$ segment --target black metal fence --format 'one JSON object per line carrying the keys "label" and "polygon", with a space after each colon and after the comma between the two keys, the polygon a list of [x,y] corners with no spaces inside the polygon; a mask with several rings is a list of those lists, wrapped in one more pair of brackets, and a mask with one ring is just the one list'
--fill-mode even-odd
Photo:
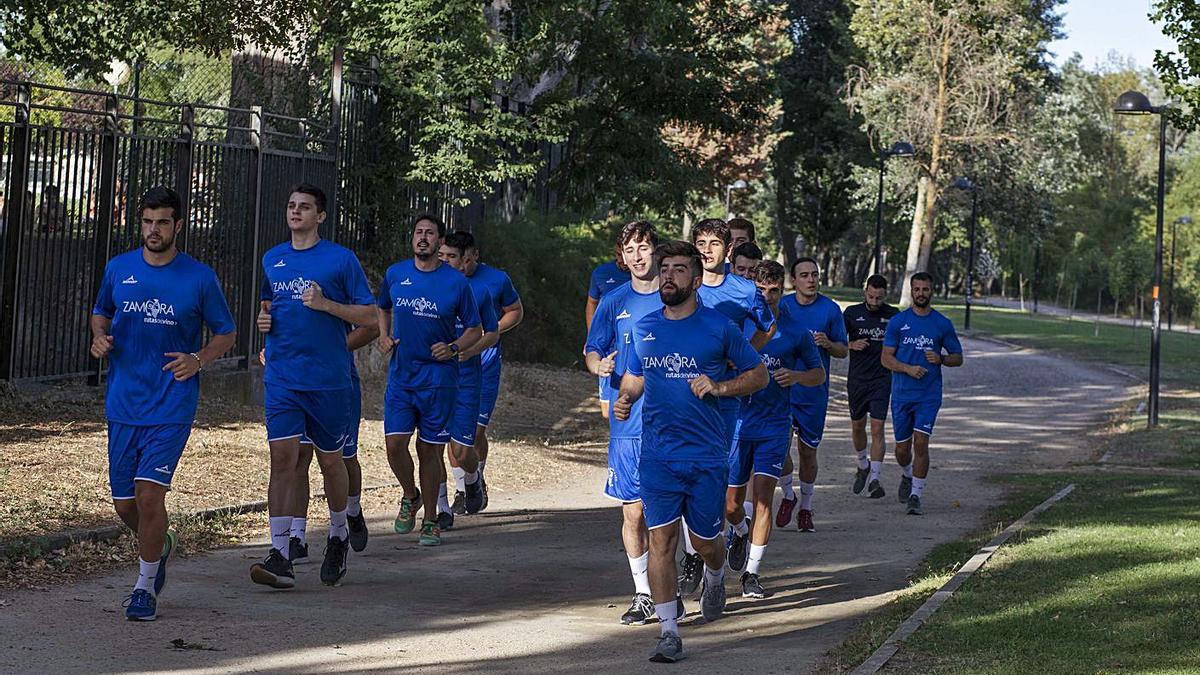
{"label": "black metal fence", "polygon": [[334,59],[329,120],[325,122],[274,114],[259,107],[237,108],[147,100],[95,91],[17,81],[0,82],[0,179],[3,189],[0,223],[0,381],[98,374],[100,365],[88,356],[88,317],[107,259],[141,244],[135,210],[138,197],[153,184],[171,185],[183,199],[185,224],[178,246],[215,269],[241,329],[233,355],[246,364],[262,342],[253,329],[262,252],[289,236],[284,215],[289,186],[302,180],[322,187],[331,198],[321,235],[360,251],[369,245],[374,234],[373,212],[365,196],[364,170],[374,158],[369,133],[377,120],[378,80],[372,64],[345,64],[339,50]]}

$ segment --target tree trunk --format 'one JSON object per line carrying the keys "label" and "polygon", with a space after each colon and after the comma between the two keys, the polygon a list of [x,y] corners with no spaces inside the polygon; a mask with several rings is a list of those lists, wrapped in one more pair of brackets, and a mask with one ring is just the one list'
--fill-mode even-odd
{"label": "tree trunk", "polygon": [[1101,313],[1102,287],[1098,287],[1097,292],[1097,301],[1094,328],[1094,337],[1099,337],[1099,322]]}
{"label": "tree trunk", "polygon": [[1071,294],[1070,308],[1069,311],[1068,318],[1069,322],[1073,317],[1073,314],[1076,308],[1077,294],[1078,287],[1077,283],[1073,283]]}
{"label": "tree trunk", "polygon": [[1064,281],[1064,274],[1060,272],[1056,289],[1054,303],[1053,303],[1056,307],[1059,306],[1060,295]]}
{"label": "tree trunk", "polygon": [[[783,223],[783,219],[777,216],[775,219],[776,230],[780,245],[783,260],[780,261],[789,272],[786,276],[790,278],[790,272],[791,266],[798,256],[796,250],[794,233]],[[690,230],[690,215],[685,216],[685,228]]]}
{"label": "tree trunk", "polygon": [[691,242],[691,234],[693,226],[693,217],[691,212],[685,209],[683,216],[682,233],[682,240]]}
{"label": "tree trunk", "polygon": [[919,263],[922,237],[925,226],[926,211],[923,207],[926,193],[930,191],[931,181],[927,176],[921,176],[918,181],[917,192],[917,207],[914,212],[910,234],[910,240],[907,253],[904,276],[899,281],[901,288],[901,296],[900,307],[908,307],[911,303],[911,291],[908,279],[916,272],[921,270]]}

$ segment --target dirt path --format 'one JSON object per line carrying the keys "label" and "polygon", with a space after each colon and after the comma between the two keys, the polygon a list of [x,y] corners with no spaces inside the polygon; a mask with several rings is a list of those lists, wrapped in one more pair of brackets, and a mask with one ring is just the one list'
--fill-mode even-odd
{"label": "dirt path", "polygon": [[[440,549],[419,549],[413,537],[390,534],[391,506],[370,510],[373,539],[364,554],[352,555],[345,585],[334,590],[320,586],[316,564],[301,568],[296,590],[275,593],[250,584],[246,568],[265,553],[263,542],[179,561],[163,596],[159,620],[150,624],[125,623],[118,607],[130,581],[129,571],[47,591],[0,592],[0,671],[102,672],[132,670],[329,672],[430,670],[544,673],[582,670],[632,672],[652,669],[644,659],[657,635],[656,627],[624,628],[616,623],[633,590],[618,535],[619,512],[599,494],[606,470],[582,463],[555,488],[505,493],[481,516],[462,518]],[[823,465],[815,504],[818,533],[802,535],[792,530],[776,533],[764,565],[764,583],[774,595],[758,602],[731,596],[727,617],[705,626],[695,602],[688,602],[690,624],[683,629],[690,663],[728,672],[747,667],[761,673],[811,671],[825,651],[838,644],[864,614],[881,605],[936,543],[956,538],[970,530],[998,496],[998,487],[981,479],[987,473],[1064,465],[1090,457],[1084,434],[1127,394],[1118,376],[1048,356],[970,340],[966,367],[946,373],[948,396],[940,416],[924,518],[906,517],[893,496],[899,473],[893,464],[884,468],[888,497],[875,502],[849,494],[852,471],[844,400],[834,403],[821,453]]]}

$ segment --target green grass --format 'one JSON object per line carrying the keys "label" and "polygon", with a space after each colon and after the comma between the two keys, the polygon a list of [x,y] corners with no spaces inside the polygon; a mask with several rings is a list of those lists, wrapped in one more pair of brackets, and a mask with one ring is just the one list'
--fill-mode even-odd
{"label": "green grass", "polygon": [[1171,390],[1161,394],[1159,426],[1152,429],[1146,428],[1144,417],[1140,415],[1126,423],[1121,433],[1112,437],[1101,449],[1106,452],[1111,451],[1109,464],[1155,465],[1176,468],[1200,470],[1200,392]]}

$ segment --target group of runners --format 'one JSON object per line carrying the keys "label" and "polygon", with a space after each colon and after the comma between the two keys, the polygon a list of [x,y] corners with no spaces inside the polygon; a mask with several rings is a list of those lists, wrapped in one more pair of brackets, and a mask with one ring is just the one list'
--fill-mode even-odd
{"label": "group of runners", "polygon": [[[819,292],[820,268],[815,258],[800,257],[787,272],[779,262],[764,260],[749,220],[701,220],[691,230],[691,241],[660,241],[654,226],[645,220],[627,223],[618,235],[617,260],[598,267],[592,276],[587,309],[588,335],[584,350],[587,368],[599,378],[599,397],[610,428],[606,495],[622,503],[622,536],[636,592],[620,622],[639,626],[657,620],[662,633],[650,659],[670,663],[685,656],[677,622],[685,613],[683,599],[700,590],[700,610],[706,621],[721,617],[726,603],[725,568],[739,574],[743,598],[765,598],[761,570],[773,527],[789,527],[794,511],[798,531],[814,532],[813,499],[818,472],[817,451],[825,431],[831,358],[850,358],[847,385],[856,468],[852,492],[882,499],[881,470],[885,452],[884,423],[891,408],[896,460],[902,472],[897,495],[907,514],[922,515],[922,497],[929,466],[929,443],[941,403],[941,368],[962,365],[962,349],[950,320],[932,308],[932,278],[926,272],[911,275],[912,306],[902,312],[886,303],[887,279],[873,274],[866,282],[863,302],[844,309]],[[785,276],[789,274],[796,293],[783,296]],[[675,560],[680,539],[686,551],[680,567]],[[784,493],[773,515],[775,485]],[[793,435],[798,443],[795,464],[790,451]],[[792,481],[798,468],[799,496]]]}
{"label": "group of runners", "polygon": [[[901,312],[886,304],[887,280],[876,274],[867,280],[864,302],[843,310],[819,291],[819,264],[805,256],[788,269],[762,256],[750,221],[708,219],[694,225],[690,241],[662,241],[651,222],[631,221],[619,232],[616,259],[593,272],[587,308],[586,366],[599,379],[599,396],[610,433],[605,494],[622,503],[622,537],[636,592],[620,622],[639,626],[657,620],[662,633],[650,660],[671,662],[684,657],[678,626],[684,599],[699,590],[702,616],[716,620],[726,607],[725,568],[739,574],[743,598],[766,598],[760,574],[773,527],[814,531],[813,499],[828,405],[830,358],[850,358],[848,388],[856,469],[853,491],[881,499],[885,418],[892,412],[896,460],[903,471],[897,495],[909,514],[919,515],[929,464],[929,445],[941,400],[941,368],[962,365],[962,350],[950,321],[931,307],[932,280],[925,272],[911,276],[913,306]],[[291,238],[263,254],[257,330],[264,334],[264,405],[270,460],[268,496],[270,551],[249,573],[253,582],[284,590],[295,585],[294,565],[307,561],[308,466],[316,456],[331,519],[319,576],[333,587],[346,575],[348,551],[365,549],[369,535],[361,504],[362,472],[357,457],[362,390],[352,354],[372,343],[390,358],[383,414],[388,462],[403,490],[393,530],[400,535],[417,531],[420,545],[437,546],[455,518],[487,509],[487,428],[496,403],[501,371],[500,337],[524,317],[520,298],[506,273],[482,263],[471,233],[448,232],[437,216],[420,215],[411,223],[411,256],[390,266],[374,294],[354,253],[318,235],[327,204],[322,190],[304,183],[293,187],[285,211]],[[166,187],[147,191],[138,207],[142,246],[109,260],[91,317],[91,355],[109,360],[106,400],[110,481],[115,511],[137,535],[140,573],[126,604],[126,618],[153,621],[176,539],[167,526],[165,498],[191,430],[200,391],[196,374],[234,346],[236,326],[214,271],[174,247],[182,225],[180,198]],[[785,276],[790,276],[796,293],[784,296]],[[777,511],[773,509],[776,484],[784,492]]]}

